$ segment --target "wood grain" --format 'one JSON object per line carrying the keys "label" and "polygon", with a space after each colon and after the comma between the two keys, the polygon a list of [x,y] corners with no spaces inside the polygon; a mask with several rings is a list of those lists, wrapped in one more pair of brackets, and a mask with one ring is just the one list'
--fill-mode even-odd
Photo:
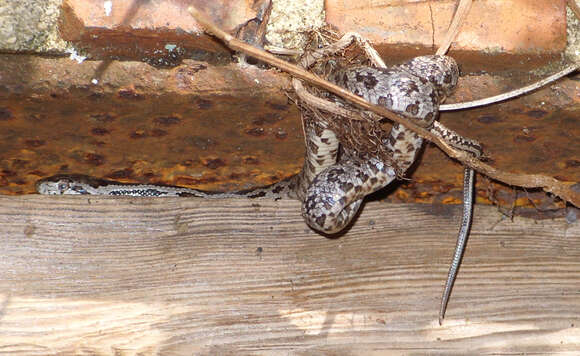
{"label": "wood grain", "polygon": [[21,355],[212,355],[221,354],[300,355],[467,354],[528,353],[573,355],[580,347],[580,224],[556,220],[505,219],[492,207],[477,207],[468,249],[454,289],[443,326],[437,324],[439,301],[458,229],[459,207],[436,205],[392,205],[376,202],[368,203],[353,228],[340,238],[326,239],[309,230],[301,220],[297,201],[165,199],[30,196],[0,198],[0,354]]}

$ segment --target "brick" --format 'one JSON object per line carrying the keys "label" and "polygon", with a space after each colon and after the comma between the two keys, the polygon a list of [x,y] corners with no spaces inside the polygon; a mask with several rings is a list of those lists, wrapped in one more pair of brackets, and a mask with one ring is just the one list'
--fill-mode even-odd
{"label": "brick", "polygon": [[212,37],[204,34],[201,28],[187,12],[187,7],[193,4],[205,13],[222,28],[230,32],[256,16],[256,11],[250,6],[251,2],[246,0],[198,0],[190,2],[163,0],[165,1],[111,1],[111,11],[107,13],[103,0],[64,0],[62,8],[60,31],[64,39],[73,43],[95,57],[112,56],[141,59],[140,56],[160,56],[170,54],[165,44],[176,44],[182,52],[206,51],[211,52],[225,52],[226,48]]}
{"label": "brick", "polygon": [[[566,47],[566,0],[482,0],[475,1],[451,49],[453,51],[485,51],[489,53],[532,54],[560,53]],[[386,54],[394,47],[411,46],[431,49],[438,47],[445,35],[453,14],[457,1],[444,0],[440,1],[397,1],[392,4],[386,0],[369,2],[362,6],[358,0],[326,0],[326,21],[336,27],[342,32],[355,31],[372,40],[379,50]]]}

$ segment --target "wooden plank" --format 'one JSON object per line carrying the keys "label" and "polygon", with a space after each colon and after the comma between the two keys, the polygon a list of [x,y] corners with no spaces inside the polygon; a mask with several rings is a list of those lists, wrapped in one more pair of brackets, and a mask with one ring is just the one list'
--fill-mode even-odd
{"label": "wooden plank", "polygon": [[309,230],[301,220],[297,201],[241,200],[149,199],[93,197],[49,197],[32,195],[0,198],[0,354],[29,355],[84,354],[109,355],[321,354],[342,355],[415,354],[478,354],[507,353],[574,354],[580,347],[580,224],[556,220],[504,219],[492,206],[477,207],[471,238],[443,327],[436,322],[440,296],[455,241],[459,207],[435,205],[393,205],[376,202],[368,203],[353,228],[338,239],[324,238]]}

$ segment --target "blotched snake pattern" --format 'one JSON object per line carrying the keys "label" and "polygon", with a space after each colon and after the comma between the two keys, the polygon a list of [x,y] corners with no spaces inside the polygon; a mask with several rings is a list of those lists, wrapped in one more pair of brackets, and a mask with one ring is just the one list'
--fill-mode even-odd
{"label": "blotched snake pattern", "polygon": [[[358,212],[364,197],[384,187],[406,172],[415,160],[424,140],[398,123],[393,126],[389,135],[382,143],[391,155],[390,162],[342,147],[336,135],[324,120],[303,115],[305,131],[306,147],[305,161],[301,172],[292,178],[264,187],[243,191],[224,193],[210,192],[186,188],[157,185],[125,184],[78,175],[59,175],[40,180],[37,184],[37,191],[42,194],[80,194],[153,197],[170,196],[188,196],[208,198],[224,198],[239,197],[294,198],[302,201],[302,214],[307,224],[314,229],[325,234],[337,233],[349,225]],[[381,105],[412,120],[444,139],[452,145],[477,156],[481,155],[481,146],[476,142],[462,137],[454,132],[443,127],[436,122],[439,104],[455,89],[459,75],[457,64],[451,57],[434,55],[417,57],[397,66],[386,69],[366,66],[347,67],[332,74],[328,79],[374,104]],[[464,212],[460,235],[445,290],[440,314],[442,318],[465,243],[471,215]],[[465,181],[466,191],[465,197],[470,205],[473,170],[466,169]],[[336,97],[331,97],[334,101],[347,105]]]}

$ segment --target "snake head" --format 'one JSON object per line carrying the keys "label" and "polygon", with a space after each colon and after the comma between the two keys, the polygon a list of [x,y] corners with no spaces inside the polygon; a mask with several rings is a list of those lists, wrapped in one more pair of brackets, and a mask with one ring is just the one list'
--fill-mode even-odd
{"label": "snake head", "polygon": [[37,192],[41,194],[52,195],[74,195],[89,194],[86,190],[82,185],[68,177],[55,176],[39,180],[36,184],[36,188]]}
{"label": "snake head", "polygon": [[449,56],[439,55],[428,55],[416,57],[398,66],[400,68],[421,78],[425,78],[434,85],[437,90],[440,99],[447,97],[453,92],[457,84],[459,76],[459,68],[455,60]]}

